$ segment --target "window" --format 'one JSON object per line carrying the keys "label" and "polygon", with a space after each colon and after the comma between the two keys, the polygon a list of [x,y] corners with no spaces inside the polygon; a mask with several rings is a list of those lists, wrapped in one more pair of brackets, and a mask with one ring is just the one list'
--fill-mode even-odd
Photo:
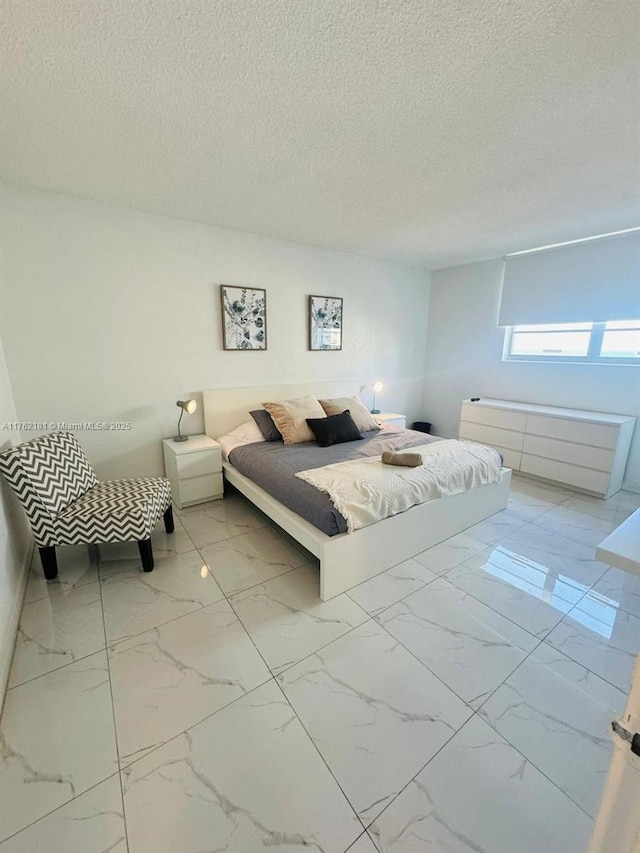
{"label": "window", "polygon": [[595,363],[604,364],[640,364],[640,319],[597,323],[572,323],[549,325],[520,325],[507,327],[503,355],[504,360]]}

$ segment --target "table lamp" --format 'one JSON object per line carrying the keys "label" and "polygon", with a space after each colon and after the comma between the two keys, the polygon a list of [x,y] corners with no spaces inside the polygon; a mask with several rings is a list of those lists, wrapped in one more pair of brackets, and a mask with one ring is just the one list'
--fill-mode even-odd
{"label": "table lamp", "polygon": [[181,410],[178,422],[178,434],[174,436],[173,441],[178,442],[187,441],[189,437],[186,435],[182,435],[180,431],[180,426],[181,420],[185,411],[189,414],[193,414],[197,409],[197,401],[192,399],[191,400],[179,401],[176,404]]}
{"label": "table lamp", "polygon": [[377,381],[372,383],[373,393],[373,406],[371,410],[371,414],[379,414],[380,410],[376,408],[376,393],[381,392],[384,388],[383,382]]}

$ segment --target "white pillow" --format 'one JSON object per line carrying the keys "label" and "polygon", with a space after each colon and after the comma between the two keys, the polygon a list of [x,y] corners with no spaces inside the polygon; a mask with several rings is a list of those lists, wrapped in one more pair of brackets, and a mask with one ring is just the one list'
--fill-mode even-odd
{"label": "white pillow", "polygon": [[227,460],[230,452],[237,447],[247,444],[266,441],[253,419],[252,421],[241,424],[229,433],[222,435],[216,439],[221,446],[223,458]]}

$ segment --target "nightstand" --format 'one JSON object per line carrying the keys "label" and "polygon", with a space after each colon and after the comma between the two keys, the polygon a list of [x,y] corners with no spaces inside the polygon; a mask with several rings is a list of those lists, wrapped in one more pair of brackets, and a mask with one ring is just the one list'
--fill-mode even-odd
{"label": "nightstand", "polygon": [[406,417],[404,414],[396,413],[383,413],[385,412],[373,415],[374,420],[378,422],[381,425],[390,425],[402,428],[406,428]]}
{"label": "nightstand", "polygon": [[216,441],[205,435],[191,435],[186,442],[175,442],[171,439],[162,440],[166,475],[170,481],[174,503],[180,509],[203,502],[223,498],[222,458],[220,445]]}

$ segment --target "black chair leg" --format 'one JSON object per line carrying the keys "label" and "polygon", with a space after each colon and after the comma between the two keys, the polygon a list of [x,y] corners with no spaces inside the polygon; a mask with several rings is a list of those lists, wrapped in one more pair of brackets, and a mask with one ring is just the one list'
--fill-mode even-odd
{"label": "black chair leg", "polygon": [[144,572],[149,572],[153,570],[154,566],[154,562],[151,539],[149,538],[145,540],[138,541],[138,546]]}
{"label": "black chair leg", "polygon": [[45,578],[48,580],[54,580],[58,575],[57,560],[55,550],[55,546],[44,546],[39,548],[40,555]]}
{"label": "black chair leg", "polygon": [[175,529],[173,514],[172,506],[171,503],[163,515],[164,521],[165,531],[169,534],[173,533]]}

